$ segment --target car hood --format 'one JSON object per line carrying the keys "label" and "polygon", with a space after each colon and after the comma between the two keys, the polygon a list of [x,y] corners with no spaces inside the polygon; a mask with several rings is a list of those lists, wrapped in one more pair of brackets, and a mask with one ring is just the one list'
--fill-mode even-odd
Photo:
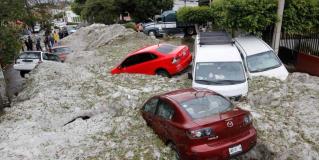
{"label": "car hood", "polygon": [[240,96],[240,95],[245,96],[247,95],[248,89],[248,84],[246,80],[245,82],[238,84],[226,85],[214,85],[208,84],[210,85],[196,83],[193,79],[192,87],[199,88],[205,88],[211,90],[220,94],[227,97]]}

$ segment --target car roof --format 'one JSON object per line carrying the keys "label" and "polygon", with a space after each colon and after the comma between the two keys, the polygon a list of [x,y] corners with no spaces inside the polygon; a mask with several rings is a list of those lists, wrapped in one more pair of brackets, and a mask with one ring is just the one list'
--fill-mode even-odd
{"label": "car roof", "polygon": [[236,47],[232,44],[226,44],[222,45],[207,45],[197,46],[197,49],[195,57],[195,62],[227,62],[234,61],[238,62],[239,61],[241,62],[242,60],[240,56],[240,54]]}
{"label": "car roof", "polygon": [[[158,48],[163,45],[173,45],[171,44],[167,44],[163,43],[165,44],[159,44],[145,47],[135,51],[127,55],[129,56],[145,52],[160,53],[162,54],[160,55],[163,55],[164,56],[169,54],[161,53],[162,52],[157,51],[157,47]],[[176,49],[173,50],[169,53],[172,53],[181,46],[176,46]]]}
{"label": "car roof", "polygon": [[217,95],[217,93],[213,91],[203,88],[190,88],[186,89],[181,89],[165,93],[159,96],[161,97],[165,97],[169,99],[173,100],[179,103],[180,103],[186,100],[192,99],[196,97],[198,93],[205,93],[211,95]]}
{"label": "car roof", "polygon": [[248,56],[264,52],[271,50],[272,50],[265,42],[258,38],[254,36],[245,36],[243,37],[239,37],[235,38],[235,41],[238,43],[235,45],[240,45],[240,46],[245,52],[247,56]]}

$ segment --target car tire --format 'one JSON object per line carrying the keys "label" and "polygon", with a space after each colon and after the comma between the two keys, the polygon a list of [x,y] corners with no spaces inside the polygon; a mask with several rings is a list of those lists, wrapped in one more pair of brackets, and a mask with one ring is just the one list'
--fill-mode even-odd
{"label": "car tire", "polygon": [[189,35],[194,35],[196,32],[194,27],[189,27],[187,28],[186,29],[186,34]]}
{"label": "car tire", "polygon": [[170,147],[174,153],[174,156],[176,160],[181,160],[180,154],[175,144],[171,142],[169,142],[168,145],[168,147]]}
{"label": "car tire", "polygon": [[167,77],[170,78],[171,76],[170,75],[166,70],[160,69],[161,70],[157,70],[156,73],[158,75],[163,77]]}
{"label": "car tire", "polygon": [[156,32],[153,30],[152,30],[148,32],[148,35],[151,36],[156,36]]}
{"label": "car tire", "polygon": [[25,78],[25,74],[28,72],[25,71],[20,71],[20,76],[23,78]]}

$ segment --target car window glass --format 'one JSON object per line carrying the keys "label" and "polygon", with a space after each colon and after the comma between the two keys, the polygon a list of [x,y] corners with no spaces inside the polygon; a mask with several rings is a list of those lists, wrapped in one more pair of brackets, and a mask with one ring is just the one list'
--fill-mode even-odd
{"label": "car window glass", "polygon": [[161,53],[164,54],[168,54],[175,50],[178,46],[167,44],[162,44],[164,45],[160,45],[156,50]]}
{"label": "car window glass", "polygon": [[49,53],[44,53],[43,56],[44,61],[45,60],[49,60],[49,58],[47,57],[49,57],[48,54]]}
{"label": "car window glass", "polygon": [[149,53],[143,53],[135,55],[134,55],[130,57],[129,57],[123,62],[121,66],[123,67],[127,67],[141,63],[152,60],[157,58],[157,56],[153,54]]}
{"label": "car window glass", "polygon": [[168,103],[164,101],[160,101],[158,107],[157,115],[165,119],[171,119],[173,115],[173,110]]}
{"label": "car window glass", "polygon": [[193,99],[187,100],[183,102],[181,102],[181,105],[186,111],[193,119],[198,119],[208,117],[219,113],[228,111],[228,110],[232,109],[233,106],[229,101],[222,97],[218,95],[210,95],[208,96],[204,96],[200,97],[200,96]]}
{"label": "car window glass", "polygon": [[158,99],[156,98],[154,98],[150,100],[145,104],[144,109],[145,112],[149,112],[153,114],[155,114],[156,108],[158,101]]}
{"label": "car window glass", "polygon": [[21,54],[18,58],[21,59],[40,59],[40,52],[25,52]]}
{"label": "car window glass", "polygon": [[57,55],[51,54],[46,55],[48,56],[48,60],[53,61],[59,61],[59,57]]}

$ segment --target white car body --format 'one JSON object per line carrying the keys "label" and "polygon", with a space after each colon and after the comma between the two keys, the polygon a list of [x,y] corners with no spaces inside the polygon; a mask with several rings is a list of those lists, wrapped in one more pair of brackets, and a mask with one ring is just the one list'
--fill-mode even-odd
{"label": "white car body", "polygon": [[[43,52],[39,51],[25,51],[27,52],[23,52],[23,54],[27,54],[31,56],[27,56],[21,57],[22,54],[20,54],[18,58],[17,58],[15,63],[14,66],[13,66],[15,70],[24,71],[30,71],[34,69],[39,63],[43,62]],[[32,55],[38,55],[37,57]]]}
{"label": "white car body", "polygon": [[[249,77],[252,78],[258,76],[264,76],[279,79],[283,81],[286,80],[289,74],[287,70],[279,58],[274,52],[273,49],[262,40],[256,37],[252,36],[248,36],[244,37],[241,37],[235,38],[235,44],[240,52],[245,63],[246,71]],[[267,52],[272,55],[274,60],[275,59],[278,63],[278,65],[271,67],[269,67],[269,69],[266,68],[256,72],[252,72],[247,61],[247,57],[249,57]]]}
{"label": "white car body", "polygon": [[[245,72],[243,63],[239,52],[233,43],[224,44],[204,45],[199,44],[199,34],[195,41],[195,56],[193,66],[193,73],[192,75],[193,79],[192,83],[192,87],[199,88],[206,88],[214,91],[224,96],[229,97],[236,97],[247,96],[248,90],[248,85],[247,78]],[[226,63],[224,64],[233,63],[237,63],[240,68],[241,72],[235,72],[245,78],[240,82],[232,84],[205,84],[197,83],[201,80],[196,78],[197,70],[200,71],[198,64],[204,64],[206,63]],[[212,74],[215,78],[215,80],[219,73],[208,73],[210,78]]]}
{"label": "white car body", "polygon": [[35,25],[37,26],[34,26],[34,32],[40,32],[41,28],[39,25]]}

